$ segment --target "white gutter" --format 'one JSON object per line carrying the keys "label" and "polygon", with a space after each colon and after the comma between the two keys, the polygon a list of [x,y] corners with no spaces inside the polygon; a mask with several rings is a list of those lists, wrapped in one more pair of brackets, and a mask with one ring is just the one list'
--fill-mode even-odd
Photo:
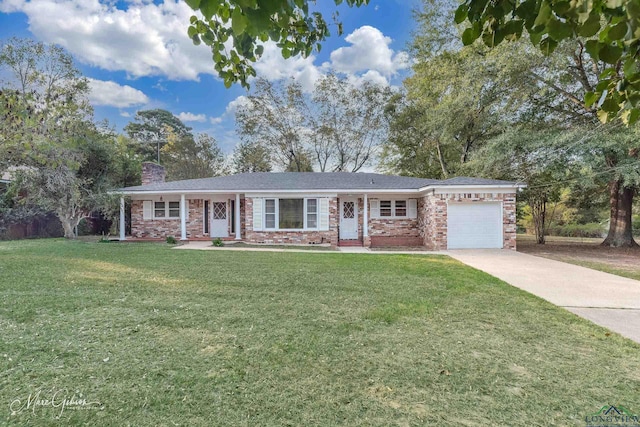
{"label": "white gutter", "polygon": [[402,193],[411,194],[420,192],[416,189],[381,189],[377,190],[367,189],[319,189],[307,190],[303,189],[289,190],[208,190],[182,189],[184,190],[135,190],[118,192],[117,190],[109,193],[116,194],[135,195],[156,194],[180,194],[184,193],[189,194],[232,194],[239,193],[244,194],[253,193],[257,194],[290,193],[341,193],[358,193],[393,194]]}
{"label": "white gutter", "polygon": [[331,193],[352,194],[356,193],[363,194],[418,194],[437,189],[440,190],[464,190],[509,189],[514,189],[526,188],[526,184],[506,185],[431,185],[415,189],[310,189],[276,190],[272,189],[266,190],[214,190],[192,189],[168,190],[134,190],[118,192],[119,191],[111,191],[110,194],[137,195],[172,194],[233,194],[237,193],[248,194],[272,194],[276,193],[281,194],[297,193],[314,194]]}
{"label": "white gutter", "polygon": [[527,188],[526,184],[521,184],[519,183],[514,185],[464,185],[431,185],[423,187],[418,190],[420,192],[428,191],[434,189],[446,190],[447,189],[455,190],[468,189],[488,189],[492,188],[503,189],[510,189]]}

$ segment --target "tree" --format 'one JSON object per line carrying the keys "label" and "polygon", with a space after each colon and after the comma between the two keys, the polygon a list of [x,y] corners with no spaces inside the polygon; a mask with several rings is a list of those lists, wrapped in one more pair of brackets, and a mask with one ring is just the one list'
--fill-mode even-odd
{"label": "tree", "polygon": [[141,184],[141,161],[136,151],[136,143],[124,135],[114,135],[114,156],[113,163],[114,169],[112,178],[112,182],[115,187],[120,188],[139,185]]}
{"label": "tree", "polygon": [[124,130],[130,138],[138,143],[137,151],[141,156],[144,161],[156,161],[160,163],[160,157],[161,149],[167,144],[169,132],[173,132],[180,137],[189,137],[193,138],[190,127],[186,126],[180,119],[167,110],[159,109],[152,110],[142,110],[137,112],[133,122],[128,123],[124,128]]}
{"label": "tree", "polygon": [[[256,75],[251,63],[256,61],[262,55],[265,43],[270,40],[279,47],[285,59],[300,54],[307,58],[314,50],[320,50],[321,44],[330,34],[329,26],[321,14],[310,9],[309,0],[219,0],[185,0],[189,6],[200,13],[191,17],[188,35],[195,44],[204,43],[211,47],[215,68],[227,87],[238,81],[247,88],[249,78]],[[369,0],[346,0],[345,3],[350,6],[368,4]],[[342,35],[342,26],[335,18],[337,11],[334,16],[338,35]],[[343,0],[334,0],[336,5],[343,4]]]}
{"label": "tree", "polygon": [[248,97],[248,102],[236,110],[236,118],[237,130],[244,142],[249,142],[258,140],[270,150],[272,159],[277,166],[283,169],[292,168],[297,171],[303,171],[303,159],[309,157],[305,142],[306,135],[309,131],[307,119],[304,112],[308,110],[301,86],[292,80],[286,84],[276,84],[263,79],[258,79],[255,84],[255,94]]}
{"label": "tree", "polygon": [[303,152],[293,160],[287,165],[284,171],[287,172],[314,172],[312,161],[312,159],[309,154]]}
{"label": "tree", "polygon": [[203,178],[215,176],[224,175],[228,173],[225,163],[225,158],[215,139],[207,134],[203,133],[199,134],[194,138],[190,135],[178,135],[171,129],[167,129],[167,144],[162,148],[162,152],[167,160],[166,161],[167,177],[171,180],[177,180]]}
{"label": "tree", "polygon": [[311,110],[306,112],[311,124],[312,149],[315,155],[320,171],[345,171],[356,172],[369,163],[379,143],[385,138],[387,130],[384,115],[384,108],[391,96],[391,89],[369,82],[364,82],[359,86],[355,86],[343,79],[338,78],[335,74],[328,74],[318,81],[313,92]]}
{"label": "tree", "polygon": [[628,129],[620,127],[609,128],[606,132],[594,133],[581,138],[578,151],[588,167],[586,175],[587,184],[596,183],[607,191],[609,196],[609,230],[602,245],[617,247],[631,247],[638,246],[633,237],[632,211],[634,198],[640,188],[640,131],[635,127]]}
{"label": "tree", "polygon": [[29,39],[12,38],[3,42],[0,54],[0,123],[2,130],[0,134],[0,166],[5,167],[13,165],[26,166],[37,151],[38,145],[55,138],[60,134],[70,131],[92,115],[92,110],[87,97],[89,89],[87,80],[74,65],[72,57],[58,46],[35,42]]}
{"label": "tree", "polygon": [[451,42],[450,27],[440,28],[439,24],[448,20],[454,9],[453,2],[424,1],[424,9],[416,15],[419,26],[410,45],[414,59],[413,74],[403,82],[404,89],[403,96],[396,96],[386,109],[390,127],[389,139],[383,152],[383,169],[416,176],[446,178],[457,173],[463,164],[468,161],[472,152],[501,131],[510,108],[514,107],[513,102],[505,102],[512,88],[497,81],[503,65],[503,51],[492,51],[477,45],[466,47]]}
{"label": "tree", "polygon": [[88,102],[88,82],[75,67],[71,56],[59,47],[14,38],[4,45],[0,59],[0,73],[3,77],[0,105],[3,114],[0,119],[2,142],[10,154],[5,160],[4,166],[14,165],[18,170],[15,188],[18,207],[31,206],[55,213],[60,220],[67,238],[74,237],[74,229],[82,218],[107,203],[106,190],[110,185],[114,144],[110,133],[96,127],[92,121],[92,109]]}
{"label": "tree", "polygon": [[235,149],[233,155],[233,168],[236,173],[269,172],[272,171],[269,150],[259,143],[244,141],[238,144]]}
{"label": "tree", "polygon": [[[469,159],[471,152],[500,131],[505,115],[504,86],[497,85],[494,79],[496,66],[493,56],[470,49],[463,49],[458,51],[444,52],[414,66],[414,75],[405,80],[406,99],[397,99],[395,104],[386,111],[391,122],[389,142],[385,152],[385,163],[391,163],[404,169],[408,167],[421,169],[427,168],[420,173],[429,172],[431,177],[437,176],[445,178],[456,173]],[[426,162],[416,162],[416,158]]]}
{"label": "tree", "polygon": [[587,107],[597,106],[599,120],[605,124],[618,114],[626,124],[634,124],[640,117],[640,69],[638,62],[640,51],[640,5],[634,0],[597,0],[569,2],[562,0],[497,0],[489,3],[485,0],[465,0],[456,11],[455,20],[458,24],[467,21],[469,25],[462,34],[463,44],[469,45],[479,38],[489,47],[495,47],[503,41],[514,41],[527,34],[531,43],[548,55],[565,41],[578,42],[594,61],[601,61],[604,65],[603,70],[597,77],[597,84],[581,98]]}
{"label": "tree", "polygon": [[384,140],[386,133],[386,123],[384,119],[384,107],[391,95],[390,89],[366,82],[357,87],[331,74],[320,79],[311,95],[303,93],[301,86],[293,80],[282,83],[272,83],[260,78],[256,81],[254,94],[248,97],[248,102],[236,111],[237,132],[246,143],[257,141],[269,150],[271,159],[278,168],[294,171],[307,171],[314,168],[320,171],[348,171],[355,172],[370,163],[380,143]]}
{"label": "tree", "polygon": [[[568,148],[582,162],[585,170],[601,170],[600,177],[610,180],[609,185],[602,185],[601,192],[609,191],[612,218],[610,223],[624,225],[611,228],[605,244],[632,246],[636,244],[627,230],[632,227],[625,213],[632,209],[633,197],[638,188],[631,176],[623,177],[617,165],[637,164],[633,156],[633,128],[620,130],[616,124],[608,123],[602,124],[598,119],[598,110],[584,101],[585,96],[597,86],[599,76],[606,67],[604,62],[590,55],[583,40],[568,39],[558,45],[552,55],[546,56],[523,40],[514,41],[510,44],[487,48],[480,40],[466,46],[448,42],[438,35],[439,23],[446,21],[453,2],[437,3],[425,0],[425,12],[420,15],[422,24],[415,41],[416,72],[412,79],[428,90],[409,92],[410,105],[416,118],[429,117],[430,109],[451,108],[434,117],[466,117],[458,109],[465,99],[481,99],[482,90],[489,92],[496,90],[491,112],[487,117],[475,116],[481,120],[473,127],[481,129],[491,120],[499,119],[496,127],[487,125],[486,129],[506,129],[512,126],[524,126],[529,129],[558,128],[570,133],[577,132],[583,136]],[[437,159],[439,150],[444,153],[445,163],[459,169],[461,162],[450,163],[451,157],[435,137],[440,135],[440,129],[449,129],[446,125],[428,121],[424,124],[418,123],[413,128],[427,132],[419,143],[400,139],[401,133],[395,136],[390,152],[392,159],[408,158],[419,150],[426,150],[430,153],[422,158]],[[456,58],[455,72],[475,63],[478,70],[488,69],[489,73],[467,74],[472,81],[467,88],[474,95],[468,96],[463,91],[460,98],[451,97],[456,88],[438,89],[437,83],[430,83],[434,75],[423,72],[433,66],[436,73],[449,74],[443,58]],[[438,104],[432,102],[421,104],[425,99],[429,100],[429,88],[435,93]],[[626,141],[620,149],[610,149],[610,141]],[[471,103],[471,110],[481,102]],[[479,147],[475,144],[469,154]],[[449,97],[453,103],[444,102]],[[449,28],[441,30],[448,34]]]}
{"label": "tree", "polygon": [[82,219],[90,216],[92,212],[102,209],[108,210],[113,203],[112,197],[106,193],[112,186],[112,181],[114,145],[110,135],[101,134],[90,122],[85,122],[83,132],[78,131],[81,127],[76,128],[75,132],[56,142],[41,148],[33,167],[21,170],[18,177],[24,196],[22,202],[41,208],[46,211],[54,212],[61,222],[65,238],[75,238],[75,229]]}
{"label": "tree", "polygon": [[463,171],[476,175],[525,183],[527,187],[520,193],[519,198],[527,203],[531,212],[537,244],[545,244],[545,235],[548,225],[548,204],[559,200],[563,186],[576,175],[576,159],[572,157],[573,151],[564,149],[575,142],[576,134],[567,135],[563,129],[547,129],[520,127],[513,127],[488,141],[481,149],[474,152],[471,161],[464,166]]}

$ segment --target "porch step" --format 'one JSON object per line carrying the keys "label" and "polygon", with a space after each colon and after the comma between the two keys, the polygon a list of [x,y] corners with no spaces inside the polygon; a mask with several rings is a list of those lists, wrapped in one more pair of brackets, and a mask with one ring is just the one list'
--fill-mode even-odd
{"label": "porch step", "polygon": [[360,247],[364,246],[362,241],[358,239],[353,239],[355,240],[339,240],[338,242],[338,246],[341,247]]}

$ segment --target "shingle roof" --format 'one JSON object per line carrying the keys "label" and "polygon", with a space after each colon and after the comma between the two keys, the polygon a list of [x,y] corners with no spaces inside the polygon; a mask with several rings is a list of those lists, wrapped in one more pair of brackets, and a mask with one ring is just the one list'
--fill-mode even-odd
{"label": "shingle roof", "polygon": [[456,177],[445,180],[439,182],[440,185],[451,185],[449,186],[458,185],[518,185],[518,183],[508,181],[491,179],[468,177]]}
{"label": "shingle roof", "polygon": [[192,192],[203,191],[249,191],[314,190],[415,190],[431,185],[486,185],[517,185],[512,182],[471,178],[455,178],[443,181],[439,180],[368,173],[350,173],[346,172],[324,173],[302,172],[263,172],[261,173],[246,173],[217,177],[177,181],[122,188],[121,192],[182,191]]}

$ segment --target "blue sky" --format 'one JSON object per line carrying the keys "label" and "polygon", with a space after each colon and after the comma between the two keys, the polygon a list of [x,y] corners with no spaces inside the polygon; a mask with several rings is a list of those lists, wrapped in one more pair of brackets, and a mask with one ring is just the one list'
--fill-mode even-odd
{"label": "blue sky", "polygon": [[[248,93],[238,85],[227,90],[215,74],[208,47],[194,46],[185,34],[191,11],[182,0],[30,0],[0,0],[0,39],[6,39],[12,36],[27,37],[40,41],[59,44],[74,56],[77,65],[90,80],[92,91],[91,97],[97,119],[107,119],[120,130],[140,109],[163,108],[171,111],[197,132],[207,132],[216,138],[225,152],[231,152],[238,139],[235,134],[234,109]],[[331,37],[313,57],[284,60],[274,46],[265,46],[265,56],[255,65],[258,75],[273,81],[294,76],[308,91],[322,74],[332,71],[352,80],[354,84],[366,79],[398,86],[409,71],[410,59],[404,51],[413,29],[412,10],[418,4],[417,0],[372,0],[368,6],[360,8],[339,7],[340,19],[344,25],[344,35]],[[335,8],[332,1],[319,0],[319,7],[328,20]]]}

